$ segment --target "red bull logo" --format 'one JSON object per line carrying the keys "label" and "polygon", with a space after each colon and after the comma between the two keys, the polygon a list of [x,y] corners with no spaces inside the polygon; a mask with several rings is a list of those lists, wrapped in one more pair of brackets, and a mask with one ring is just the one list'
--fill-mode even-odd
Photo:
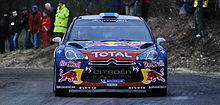
{"label": "red bull logo", "polygon": [[165,79],[163,78],[164,74],[164,69],[161,69],[160,72],[161,73],[154,71],[149,72],[149,74],[146,81],[149,81],[156,82],[156,80],[163,82],[165,82]]}
{"label": "red bull logo", "polygon": [[165,66],[164,61],[162,60],[158,61],[160,62],[154,61],[150,62],[152,63],[144,62],[143,62],[145,67],[147,68],[154,67],[161,67]]}
{"label": "red bull logo", "polygon": [[81,62],[74,63],[76,62],[72,61],[66,62],[64,60],[60,61],[60,64],[58,65],[65,67],[78,68],[80,68],[81,64]]}
{"label": "red bull logo", "polygon": [[72,70],[67,72],[68,73],[63,73],[65,72],[61,69],[60,68],[60,73],[58,74],[62,77],[57,81],[59,82],[63,82],[68,80],[68,82],[71,82],[78,81],[76,72]]}
{"label": "red bull logo", "polygon": [[163,82],[165,82],[165,79],[163,78],[164,74],[164,69],[161,69],[160,72],[157,72],[153,70],[151,70],[147,68],[148,69],[141,69],[142,75],[143,75],[143,79],[142,83],[145,84],[150,84],[152,82],[156,82],[157,80]]}

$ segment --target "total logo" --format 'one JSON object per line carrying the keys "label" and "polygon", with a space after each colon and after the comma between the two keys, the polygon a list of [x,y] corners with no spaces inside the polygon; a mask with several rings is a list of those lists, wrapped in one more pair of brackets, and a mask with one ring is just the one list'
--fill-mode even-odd
{"label": "total logo", "polygon": [[116,50],[103,50],[93,51],[83,50],[79,50],[83,53],[88,55],[90,61],[95,60],[108,60],[112,58],[116,59],[117,60],[136,60],[136,57],[137,55],[142,53],[144,51],[132,51]]}
{"label": "total logo", "polygon": [[92,52],[92,53],[96,58],[101,57],[110,57],[108,56],[113,57],[120,57],[131,58],[133,57],[126,52]]}

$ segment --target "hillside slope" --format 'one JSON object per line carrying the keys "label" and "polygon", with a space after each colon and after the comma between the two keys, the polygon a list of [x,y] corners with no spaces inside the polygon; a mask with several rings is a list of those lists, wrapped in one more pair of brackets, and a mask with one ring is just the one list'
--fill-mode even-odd
{"label": "hillside slope", "polygon": [[[196,38],[195,35],[196,35],[195,30],[192,29],[193,25],[193,21],[185,20],[180,19],[177,14],[178,12],[178,8],[175,4],[175,0],[159,0],[155,1],[152,1],[152,3],[149,14],[151,16],[148,22],[154,33],[155,37],[163,37],[168,41],[163,44],[167,49],[168,53],[168,64],[170,68],[189,68],[194,70],[211,72],[220,71],[220,23],[219,18],[209,18],[206,22],[206,36],[202,38]],[[48,47],[42,48],[35,50],[32,49],[28,50],[20,50],[0,55],[0,67],[33,68],[53,68],[53,51],[56,46],[57,45],[53,45]]]}

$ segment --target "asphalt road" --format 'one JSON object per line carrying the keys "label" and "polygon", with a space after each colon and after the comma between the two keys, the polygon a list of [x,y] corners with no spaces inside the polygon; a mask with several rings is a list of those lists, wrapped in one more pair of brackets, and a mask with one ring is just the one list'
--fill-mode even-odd
{"label": "asphalt road", "polygon": [[86,93],[75,95],[71,97],[55,97],[52,92],[52,70],[43,70],[21,69],[0,69],[0,105],[220,105],[220,79],[213,78],[209,77],[205,77],[188,74],[170,73],[168,80],[168,97],[147,97],[142,94],[132,93],[128,94],[118,93],[98,93],[94,94],[90,93]]}

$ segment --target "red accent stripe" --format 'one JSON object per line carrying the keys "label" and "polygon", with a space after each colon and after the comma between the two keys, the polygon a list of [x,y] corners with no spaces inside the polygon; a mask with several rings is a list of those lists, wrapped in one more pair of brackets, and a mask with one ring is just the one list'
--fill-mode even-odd
{"label": "red accent stripe", "polygon": [[[143,86],[143,83],[139,82],[135,83],[117,83],[119,87],[120,86]],[[107,86],[107,83],[93,83],[85,82],[80,86]]]}

